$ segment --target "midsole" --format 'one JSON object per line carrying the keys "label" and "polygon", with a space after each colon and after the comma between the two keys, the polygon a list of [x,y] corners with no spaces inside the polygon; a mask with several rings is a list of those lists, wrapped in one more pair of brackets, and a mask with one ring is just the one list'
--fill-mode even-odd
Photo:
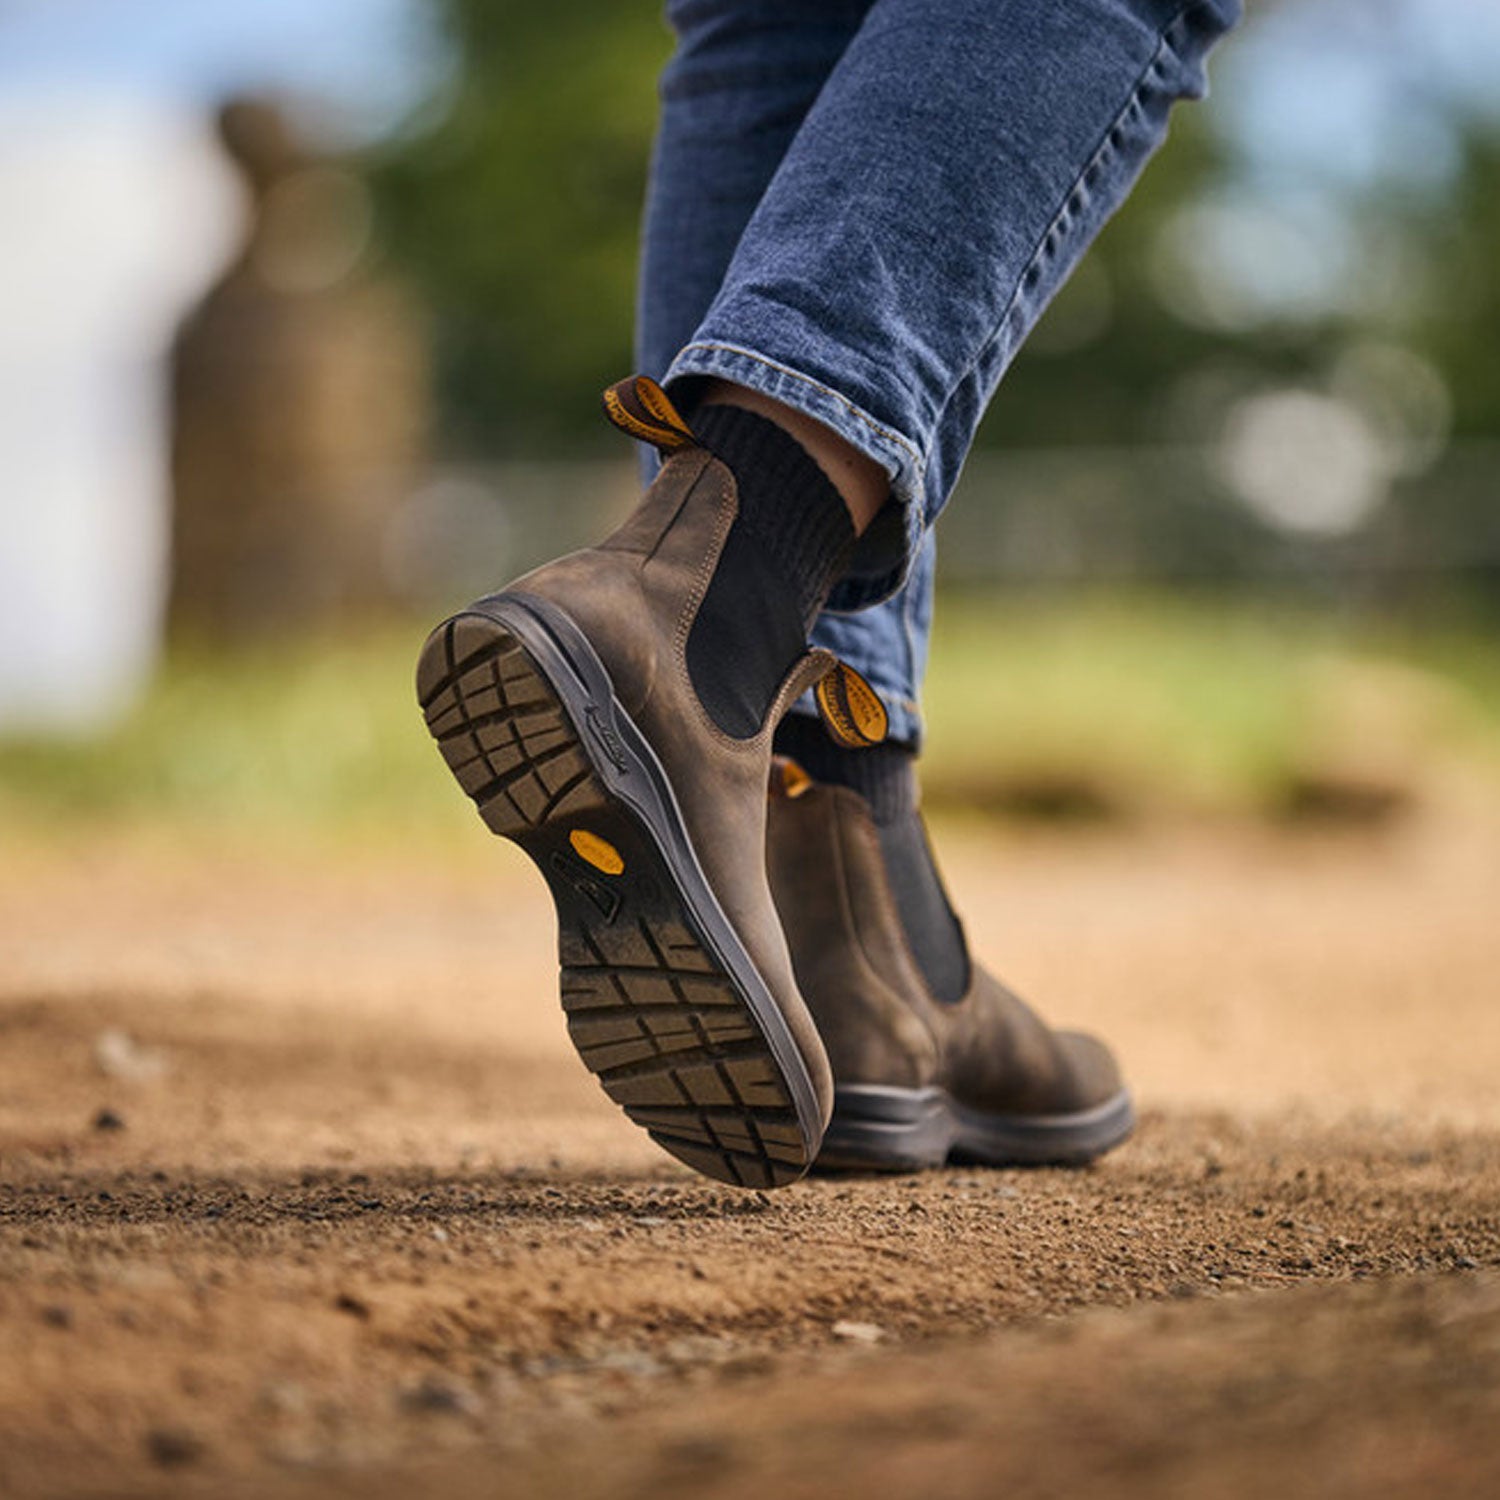
{"label": "midsole", "polygon": [[866,1153],[874,1162],[884,1155],[906,1159],[919,1158],[936,1166],[955,1152],[995,1161],[1038,1162],[1087,1159],[1124,1139],[1134,1127],[1134,1110],[1129,1094],[1123,1090],[1095,1107],[1065,1114],[1027,1115],[984,1112],[965,1105],[939,1087],[915,1089],[876,1085],[842,1085],[835,1089],[834,1115],[827,1146],[842,1157],[856,1158]]}
{"label": "midsole", "polygon": [[587,758],[611,794],[627,805],[656,844],[703,944],[738,988],[763,1037],[791,1097],[803,1135],[813,1150],[822,1135],[822,1118],[810,1072],[781,1009],[729,921],[703,873],[669,781],[648,741],[616,698],[609,673],[582,632],[560,607],[536,596],[509,592],[481,600],[466,611],[495,620],[516,636],[551,685],[575,729]]}

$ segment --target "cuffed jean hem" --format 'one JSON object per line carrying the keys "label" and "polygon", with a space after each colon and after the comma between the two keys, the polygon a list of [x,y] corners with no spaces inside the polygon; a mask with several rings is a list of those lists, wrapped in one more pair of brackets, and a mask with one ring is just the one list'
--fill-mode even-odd
{"label": "cuffed jean hem", "polygon": [[669,392],[676,383],[700,379],[722,379],[758,391],[822,423],[885,469],[891,478],[891,500],[858,543],[850,571],[835,588],[826,608],[837,613],[854,613],[891,598],[903,585],[921,546],[926,523],[923,501],[924,458],[915,444],[824,383],[769,356],[743,347],[717,342],[700,341],[688,344],[674,359],[663,381]]}

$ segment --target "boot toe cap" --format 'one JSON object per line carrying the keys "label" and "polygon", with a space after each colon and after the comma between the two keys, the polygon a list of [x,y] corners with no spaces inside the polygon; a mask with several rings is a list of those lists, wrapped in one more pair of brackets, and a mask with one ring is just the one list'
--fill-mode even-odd
{"label": "boot toe cap", "polygon": [[1118,1063],[1111,1049],[1101,1040],[1089,1033],[1073,1031],[1056,1033],[1058,1046],[1066,1062],[1070,1082],[1071,1106],[1080,1110],[1104,1103],[1120,1094],[1125,1086]]}

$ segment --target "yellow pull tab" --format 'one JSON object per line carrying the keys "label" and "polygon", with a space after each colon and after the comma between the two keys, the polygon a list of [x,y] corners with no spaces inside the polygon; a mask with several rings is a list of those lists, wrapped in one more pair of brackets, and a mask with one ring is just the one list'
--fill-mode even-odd
{"label": "yellow pull tab", "polygon": [[652,444],[663,453],[670,453],[693,445],[697,439],[660,386],[649,377],[638,375],[609,386],[603,394],[604,411],[609,421],[630,436]]}
{"label": "yellow pull tab", "polygon": [[769,791],[773,797],[778,796],[794,800],[806,794],[814,785],[813,779],[800,764],[790,757],[773,756]]}
{"label": "yellow pull tab", "polygon": [[839,661],[815,686],[815,696],[825,728],[835,742],[846,748],[861,748],[880,743],[886,736],[888,729],[887,711],[876,692],[860,674],[845,663]]}

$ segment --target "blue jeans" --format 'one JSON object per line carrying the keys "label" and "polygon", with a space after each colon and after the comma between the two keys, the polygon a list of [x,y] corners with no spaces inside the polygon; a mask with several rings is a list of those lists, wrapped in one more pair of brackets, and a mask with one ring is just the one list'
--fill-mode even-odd
{"label": "blue jeans", "polygon": [[681,393],[697,378],[721,378],[761,391],[825,423],[890,473],[893,502],[875,521],[812,636],[858,669],[887,701],[893,738],[919,743],[921,690],[932,611],[933,523],[952,491],[984,410],[1021,342],[1164,137],[1172,103],[1204,94],[1206,52],[1238,19],[1240,0],[667,0],[678,47],[661,80],[661,114],[646,215],[638,319],[638,366]]}

